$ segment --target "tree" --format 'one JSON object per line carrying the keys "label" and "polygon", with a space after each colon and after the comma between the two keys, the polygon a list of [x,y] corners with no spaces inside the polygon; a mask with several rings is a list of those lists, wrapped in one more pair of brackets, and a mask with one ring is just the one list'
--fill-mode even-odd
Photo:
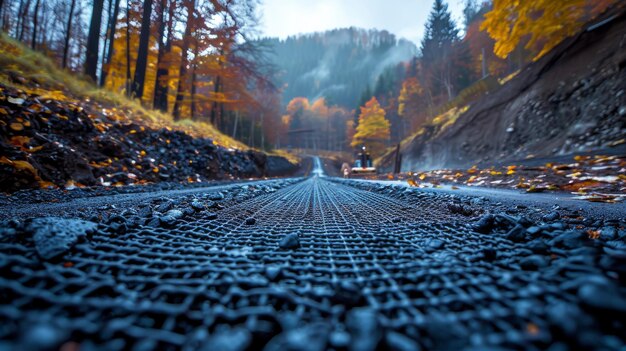
{"label": "tree", "polygon": [[174,107],[173,110],[174,121],[180,119],[180,111],[182,106],[184,92],[184,88],[187,72],[189,62],[188,57],[188,52],[190,44],[192,31],[194,24],[195,0],[187,0],[187,22],[185,28],[185,32],[182,41],[183,41],[182,50],[182,55],[180,67],[180,74]]}
{"label": "tree", "polygon": [[356,128],[356,132],[352,140],[351,146],[355,147],[364,146],[370,151],[371,155],[375,157],[382,154],[384,151],[385,142],[390,139],[390,123],[385,117],[385,112],[381,107],[376,98],[372,97],[361,109],[359,117],[359,123]]}
{"label": "tree", "polygon": [[423,95],[424,91],[416,77],[408,77],[403,83],[398,99],[398,115],[401,116],[404,123],[405,130],[414,131],[421,127],[426,121],[427,114],[423,109]]}
{"label": "tree", "polygon": [[93,9],[87,44],[87,50],[85,64],[85,74],[95,82],[97,79],[97,71],[99,51],[100,32],[103,6],[104,0],[93,0]]}
{"label": "tree", "polygon": [[153,0],[145,0],[143,4],[143,9],[142,22],[140,36],[139,46],[132,87],[132,92],[133,96],[141,99],[143,95],[146,70],[148,55],[148,48],[150,36],[150,28],[152,8]]}
{"label": "tree", "polygon": [[71,36],[72,32],[72,22],[74,15],[74,11],[76,3],[76,0],[72,0],[71,3],[67,21],[67,24],[65,37],[63,50],[62,67],[65,69],[67,66],[67,62]]}
{"label": "tree", "polygon": [[[174,4],[169,3],[169,0],[161,0],[159,8],[159,24],[157,38],[158,46],[157,67],[154,98],[153,104],[154,108],[161,110],[163,112],[167,112],[168,106],[167,96],[168,94],[168,75],[169,71],[167,63],[165,61],[166,55],[171,54],[173,37],[174,12],[175,8]],[[168,15],[166,24],[165,18],[166,9]],[[165,32],[167,28],[167,38],[164,38]]]}
{"label": "tree", "polygon": [[117,23],[117,19],[119,12],[120,0],[110,0],[111,2],[115,1],[113,6],[112,13],[109,19],[109,26],[107,35],[109,39],[108,44],[109,45],[106,54],[106,58],[105,63],[102,67],[101,73],[100,86],[104,86],[105,84],[111,62],[113,55],[114,46],[116,29]]}
{"label": "tree", "polygon": [[495,41],[494,53],[501,58],[505,58],[529,36],[524,48],[531,50],[535,53],[535,60],[544,55],[558,44],[565,38],[574,34],[580,29],[583,23],[616,1],[596,0],[562,0],[558,1],[550,0],[516,1],[512,0],[494,0],[492,10],[485,15],[485,20],[481,26],[481,30],[486,30]]}
{"label": "tree", "polygon": [[36,0],[36,2],[33,15],[33,27],[31,44],[31,48],[34,50],[36,47],[36,41],[38,25],[39,16],[40,4],[40,0]]}
{"label": "tree", "polygon": [[451,56],[453,45],[459,41],[458,31],[449,11],[447,4],[440,0],[435,0],[427,23],[424,37],[421,43],[421,48],[423,67],[426,73],[428,80],[428,87],[436,97],[444,92],[450,101],[454,95],[453,76],[453,70]]}

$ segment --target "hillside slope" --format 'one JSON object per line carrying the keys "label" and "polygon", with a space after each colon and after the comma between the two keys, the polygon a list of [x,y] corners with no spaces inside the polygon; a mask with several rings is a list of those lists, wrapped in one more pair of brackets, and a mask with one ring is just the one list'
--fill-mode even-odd
{"label": "hillside slope", "polygon": [[[403,171],[464,167],[482,163],[493,163],[533,157],[557,155],[609,147],[624,143],[626,134],[626,12],[622,9],[608,14],[588,25],[577,35],[566,40],[538,61],[529,65],[513,79],[498,89],[476,101],[452,123],[430,126],[402,144]],[[392,167],[393,155],[389,155],[381,161],[382,169],[389,171]]]}
{"label": "hillside slope", "polygon": [[115,94],[99,89],[65,71],[58,69],[45,57],[3,36],[0,39],[0,191],[11,192],[26,188],[35,188],[141,184],[159,182],[197,182],[212,179],[227,179],[271,175],[292,170],[296,167],[283,158],[268,155],[251,150],[246,146],[220,133],[209,124],[189,121],[175,122],[167,115],[143,108],[137,103]]}

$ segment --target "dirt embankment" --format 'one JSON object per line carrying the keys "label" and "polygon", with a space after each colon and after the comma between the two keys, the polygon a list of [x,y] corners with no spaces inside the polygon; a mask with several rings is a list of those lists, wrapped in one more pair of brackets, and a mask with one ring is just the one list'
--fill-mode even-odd
{"label": "dirt embankment", "polygon": [[110,110],[95,107],[86,102],[78,104],[46,98],[0,84],[0,192],[13,192],[25,188],[123,185],[159,182],[198,182],[213,179],[228,179],[285,175],[295,171],[297,167],[281,157],[270,156],[254,151],[243,151],[223,148],[209,138],[194,138],[183,132],[166,129],[151,129],[118,116]]}
{"label": "dirt embankment", "polygon": [[[526,67],[511,81],[477,101],[451,125],[446,127],[434,126],[404,145],[402,170],[407,171],[462,167],[468,167],[474,164],[490,164],[527,158],[558,155],[607,148],[624,143],[626,136],[626,10],[616,10],[589,24],[577,35],[567,39],[544,57]],[[382,161],[382,169],[389,172],[392,168],[394,154]]]}

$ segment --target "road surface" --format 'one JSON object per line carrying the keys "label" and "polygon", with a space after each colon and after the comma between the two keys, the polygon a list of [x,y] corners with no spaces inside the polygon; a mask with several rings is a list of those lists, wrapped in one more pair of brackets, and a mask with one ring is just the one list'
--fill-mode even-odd
{"label": "road surface", "polygon": [[[559,208],[549,201],[522,204],[483,194],[479,198],[466,193],[436,192],[372,183],[324,177],[318,160],[312,177],[274,180],[181,191],[128,195],[11,208],[12,221],[4,221],[0,235],[0,350],[9,349],[198,350],[364,350],[387,349],[410,350],[519,350],[523,349],[578,350],[625,350],[626,296],[625,220],[617,212],[603,218],[596,209]],[[51,221],[24,220],[32,216],[55,215]]]}

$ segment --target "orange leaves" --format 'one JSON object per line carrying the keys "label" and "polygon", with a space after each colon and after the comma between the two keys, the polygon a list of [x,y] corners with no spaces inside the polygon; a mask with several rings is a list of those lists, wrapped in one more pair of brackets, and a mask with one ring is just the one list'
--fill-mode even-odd
{"label": "orange leaves", "polygon": [[406,182],[410,185],[408,186],[414,187],[418,187],[419,185],[414,179],[410,178],[406,180],[408,181]]}
{"label": "orange leaves", "polygon": [[14,131],[20,131],[24,129],[24,128],[23,124],[16,122],[10,124],[10,128]]}
{"label": "orange leaves", "polygon": [[4,156],[0,157],[0,162],[1,164],[5,164],[13,166],[15,169],[29,172],[35,176],[37,176],[37,172],[36,170],[29,162],[25,161],[15,160],[16,161],[11,160]]}

